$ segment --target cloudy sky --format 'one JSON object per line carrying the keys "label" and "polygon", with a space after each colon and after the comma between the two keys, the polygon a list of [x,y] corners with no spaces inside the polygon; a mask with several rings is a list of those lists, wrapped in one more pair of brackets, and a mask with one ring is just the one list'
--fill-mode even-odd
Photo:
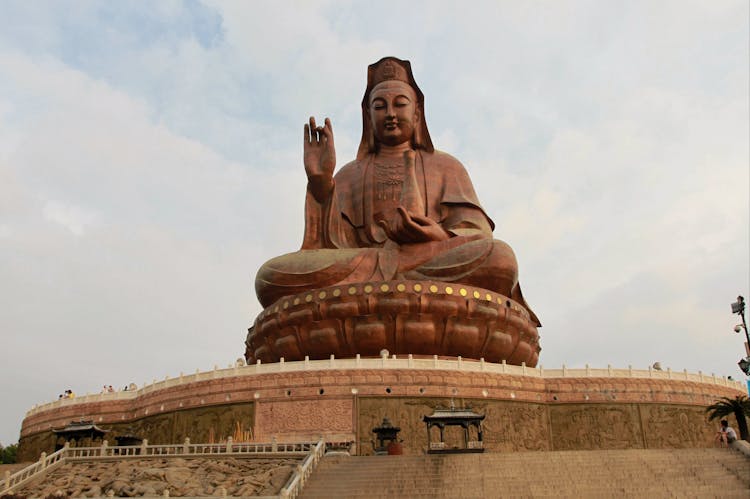
{"label": "cloudy sky", "polygon": [[0,0],[0,394],[0,443],[15,443],[25,411],[71,387],[76,393],[97,392],[104,383],[119,387],[229,364],[242,355],[245,332],[260,309],[252,285],[256,269],[268,258],[298,249],[302,238],[305,177],[302,165],[302,125],[309,115],[332,118],[340,165],[353,158],[361,130],[359,104],[365,84],[366,66],[387,54],[409,59],[426,98],[426,117],[436,147],[459,157],[470,173],[483,206],[496,223],[495,236],[511,244],[518,255],[524,294],[542,320],[542,365],[646,367],[656,361],[676,369],[742,377],[736,365],[744,350],[729,306],[738,294],[750,295],[749,242],[750,212],[748,74],[749,14],[747,1],[676,1],[454,2],[420,1],[128,2]]}

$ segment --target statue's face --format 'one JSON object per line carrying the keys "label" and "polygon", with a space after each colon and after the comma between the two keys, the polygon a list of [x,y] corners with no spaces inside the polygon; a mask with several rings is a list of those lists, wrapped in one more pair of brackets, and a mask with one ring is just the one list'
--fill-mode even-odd
{"label": "statue's face", "polygon": [[383,144],[391,146],[399,145],[412,139],[416,127],[419,122],[420,118],[416,94],[410,85],[399,81],[386,81],[375,86],[371,92],[370,97],[369,113],[372,127],[377,142]]}

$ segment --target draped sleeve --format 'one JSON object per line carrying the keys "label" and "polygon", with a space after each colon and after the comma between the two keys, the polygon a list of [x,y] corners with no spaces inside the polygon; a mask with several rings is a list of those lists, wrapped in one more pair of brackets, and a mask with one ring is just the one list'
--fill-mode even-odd
{"label": "draped sleeve", "polygon": [[356,204],[353,200],[353,192],[361,191],[361,187],[357,189],[353,174],[358,166],[356,160],[342,168],[334,178],[334,187],[326,198],[320,201],[315,198],[308,185],[305,200],[305,230],[301,250],[322,249],[336,249],[357,247],[356,242],[356,236],[351,218],[357,218],[354,214]]}
{"label": "draped sleeve", "polygon": [[456,159],[448,154],[436,150],[434,154],[422,153],[425,175],[429,179],[440,179],[437,183],[426,182],[428,209],[428,215],[439,223],[447,231],[454,236],[473,235],[480,234],[490,238],[494,229],[494,223],[485,212],[478,199],[472,183],[464,166]]}

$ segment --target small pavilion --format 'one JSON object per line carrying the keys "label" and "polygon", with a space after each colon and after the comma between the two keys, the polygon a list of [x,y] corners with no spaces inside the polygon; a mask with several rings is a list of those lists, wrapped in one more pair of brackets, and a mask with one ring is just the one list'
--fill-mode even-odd
{"label": "small pavilion", "polygon": [[63,447],[65,442],[70,442],[72,446],[80,442],[85,442],[91,445],[97,440],[102,441],[105,434],[110,431],[99,427],[91,420],[82,420],[78,421],[72,421],[65,427],[51,430],[57,437],[56,451]]}
{"label": "small pavilion", "polygon": [[[486,416],[474,412],[468,408],[456,408],[451,401],[451,407],[447,409],[438,408],[430,415],[423,416],[423,420],[426,424],[428,440],[428,453],[479,453],[484,452],[483,441],[482,422]],[[459,426],[463,428],[464,438],[464,447],[448,447],[444,439],[444,431],[446,426]],[[432,441],[432,433],[431,429],[435,426],[439,428],[440,441]],[[471,438],[471,427],[475,427],[476,439]]]}

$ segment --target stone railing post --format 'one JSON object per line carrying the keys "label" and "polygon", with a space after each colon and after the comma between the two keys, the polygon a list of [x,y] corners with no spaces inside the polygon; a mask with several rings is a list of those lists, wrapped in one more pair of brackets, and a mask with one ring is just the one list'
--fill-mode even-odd
{"label": "stone railing post", "polygon": [[182,453],[185,454],[189,454],[190,439],[191,438],[187,437],[184,439]]}
{"label": "stone railing post", "polygon": [[170,497],[170,493],[168,488],[165,488],[163,492],[163,497]]}
{"label": "stone railing post", "polygon": [[10,471],[6,471],[4,475],[4,483],[5,483],[4,487],[5,489],[9,489],[10,487],[10,478],[11,474]]}
{"label": "stone railing post", "polygon": [[277,436],[273,436],[272,439],[272,452],[277,452],[278,450],[278,445],[276,437]]}
{"label": "stone railing post", "polygon": [[526,363],[524,362],[521,363],[522,370],[522,374],[525,375],[527,374],[527,370]]}
{"label": "stone railing post", "polygon": [[233,441],[233,437],[229,436],[227,439],[226,446],[225,451],[226,449],[226,453],[231,453],[232,451]]}
{"label": "stone railing post", "polygon": [[144,439],[141,444],[141,448],[140,448],[142,457],[143,456],[145,456],[147,452],[148,440],[149,439]]}
{"label": "stone railing post", "polygon": [[39,460],[41,467],[41,469],[46,469],[46,460],[47,454],[46,452],[42,452]]}
{"label": "stone railing post", "polygon": [[562,366],[562,376],[565,377],[567,376],[567,367],[564,363]]}
{"label": "stone railing post", "polygon": [[103,439],[100,451],[100,455],[103,457],[107,456],[108,452],[108,441]]}

